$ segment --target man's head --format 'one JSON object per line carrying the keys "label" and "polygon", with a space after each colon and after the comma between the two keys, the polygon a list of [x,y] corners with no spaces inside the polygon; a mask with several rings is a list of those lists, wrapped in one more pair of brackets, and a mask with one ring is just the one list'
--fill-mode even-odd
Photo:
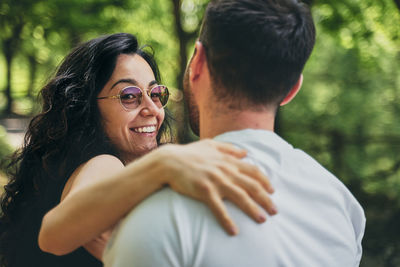
{"label": "man's head", "polygon": [[206,10],[199,39],[200,45],[204,48],[211,86],[217,99],[224,103],[229,102],[231,108],[241,110],[245,109],[258,110],[266,107],[276,109],[289,93],[299,80],[304,66],[312,51],[315,40],[315,30],[311,14],[307,6],[296,0],[211,0]]}

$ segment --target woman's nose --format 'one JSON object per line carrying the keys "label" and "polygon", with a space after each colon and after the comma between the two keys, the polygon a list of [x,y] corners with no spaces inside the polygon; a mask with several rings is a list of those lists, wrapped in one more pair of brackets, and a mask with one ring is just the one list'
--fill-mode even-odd
{"label": "woman's nose", "polygon": [[144,116],[155,116],[160,110],[160,109],[152,100],[147,94],[144,94],[143,97],[141,105],[141,114]]}

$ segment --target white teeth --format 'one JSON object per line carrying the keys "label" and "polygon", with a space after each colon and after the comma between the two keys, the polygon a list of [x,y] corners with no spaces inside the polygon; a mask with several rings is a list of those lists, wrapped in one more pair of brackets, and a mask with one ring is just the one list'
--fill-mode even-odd
{"label": "white teeth", "polygon": [[134,131],[136,132],[143,133],[141,132],[150,133],[156,131],[156,127],[154,126],[147,126],[149,127],[144,127],[134,128]]}

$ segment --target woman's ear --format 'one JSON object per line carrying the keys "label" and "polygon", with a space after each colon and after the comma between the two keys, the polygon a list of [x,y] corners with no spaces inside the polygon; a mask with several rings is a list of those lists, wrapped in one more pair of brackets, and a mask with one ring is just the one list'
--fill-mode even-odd
{"label": "woman's ear", "polygon": [[297,82],[291,89],[287,95],[280,104],[280,106],[286,105],[288,103],[294,98],[299,91],[302,85],[303,79],[303,74],[301,74]]}

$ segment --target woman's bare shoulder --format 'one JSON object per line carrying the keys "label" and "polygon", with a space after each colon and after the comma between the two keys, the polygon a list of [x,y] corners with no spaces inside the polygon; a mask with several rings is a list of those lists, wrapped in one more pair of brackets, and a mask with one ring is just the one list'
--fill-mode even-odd
{"label": "woman's bare shoulder", "polygon": [[123,166],[123,164],[121,160],[115,156],[108,154],[102,154],[94,157],[89,160],[81,165],[81,166],[84,165],[88,167],[94,165],[96,166],[105,164],[107,165],[111,164],[119,166]]}
{"label": "woman's bare shoulder", "polygon": [[86,162],[81,164],[72,174],[65,185],[62,195],[61,199],[64,199],[65,197],[71,190],[73,188],[81,187],[94,182],[105,177],[107,177],[124,168],[124,166],[121,160],[115,156],[107,154],[102,154],[92,158]]}

